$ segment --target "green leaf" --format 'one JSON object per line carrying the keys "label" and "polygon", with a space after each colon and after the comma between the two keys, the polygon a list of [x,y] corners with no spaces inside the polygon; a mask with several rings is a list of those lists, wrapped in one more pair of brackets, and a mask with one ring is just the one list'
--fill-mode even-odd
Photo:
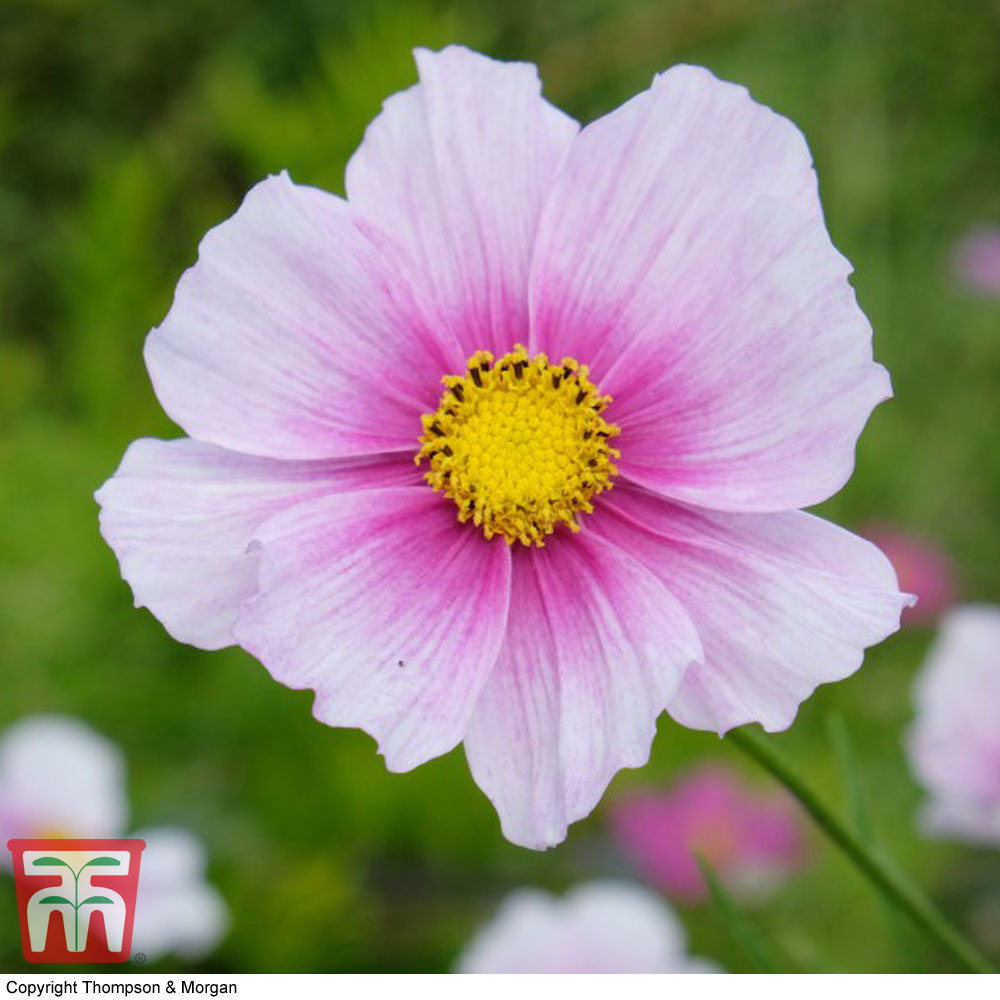
{"label": "green leaf", "polygon": [[67,898],[54,895],[43,898],[40,902],[46,904],[62,904],[73,905]]}
{"label": "green leaf", "polygon": [[58,858],[47,856],[42,858],[38,859],[33,862],[33,866],[62,866],[70,868],[71,866],[66,862]]}
{"label": "green leaf", "polygon": [[865,800],[861,775],[857,765],[849,733],[843,717],[840,713],[832,713],[827,718],[827,732],[842,773],[850,811],[857,833],[865,844],[874,845],[875,839],[872,824]]}
{"label": "green leaf", "polygon": [[80,904],[81,906],[89,904],[110,904],[114,901],[105,896],[98,896],[89,897]]}
{"label": "green leaf", "polygon": [[713,868],[704,856],[696,853],[696,860],[709,889],[713,901],[720,914],[728,925],[733,937],[743,949],[749,959],[759,972],[773,975],[779,971],[765,947],[749,924],[740,913],[718,878]]}
{"label": "green leaf", "polygon": [[[827,716],[827,733],[837,759],[840,765],[850,813],[857,833],[861,841],[870,848],[877,849],[878,843],[865,797],[862,778],[847,725],[843,717],[838,711]],[[914,952],[907,937],[906,930],[901,924],[898,903],[893,899],[883,896],[882,903],[886,912],[889,930],[898,953],[911,971],[915,971]]]}
{"label": "green leaf", "polygon": [[116,866],[114,867],[120,866],[121,862],[117,859],[105,856],[102,856],[87,862],[83,867],[98,866],[103,866],[107,867]]}

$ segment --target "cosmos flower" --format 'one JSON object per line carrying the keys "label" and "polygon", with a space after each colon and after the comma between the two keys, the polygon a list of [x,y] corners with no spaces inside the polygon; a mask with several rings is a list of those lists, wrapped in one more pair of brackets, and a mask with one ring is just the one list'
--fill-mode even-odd
{"label": "cosmos flower", "polygon": [[938,634],[915,684],[916,717],[907,739],[908,756],[916,777],[930,794],[921,816],[923,828],[932,835],[1000,846],[1000,685],[1000,606],[971,605],[954,608],[942,620]]}
{"label": "cosmos flower", "polygon": [[958,278],[968,289],[987,296],[1000,297],[1000,225],[980,225],[969,230],[955,245],[952,252],[952,261],[954,270]]}
{"label": "cosmos flower", "polygon": [[686,955],[686,936],[681,923],[666,903],[649,891],[633,885],[608,881],[580,885],[559,900],[540,890],[521,889],[508,896],[491,922],[474,937],[457,962],[456,973],[712,973],[721,971],[715,964]]}
{"label": "cosmos flower", "polygon": [[745,898],[763,894],[803,862],[803,838],[793,802],[781,796],[754,792],[729,771],[713,765],[689,772],[667,791],[650,790],[626,794],[615,803],[611,822],[618,843],[647,881],[677,900],[692,901],[703,899],[707,889],[694,855],[701,854],[721,877],[729,891]]}
{"label": "cosmos flower", "polygon": [[[76,719],[54,715],[25,717],[11,726],[0,736],[0,841],[5,845],[8,838],[116,838],[125,836],[128,810],[123,756],[113,744]],[[169,828],[155,828],[133,834],[147,842],[142,854],[132,947],[153,960],[170,951],[192,960],[212,950],[224,934],[228,923],[227,909],[218,892],[204,881],[204,850],[190,833]],[[5,849],[0,855],[9,869],[11,857]]]}
{"label": "cosmos flower", "polygon": [[904,610],[902,620],[905,625],[924,625],[934,621],[955,601],[958,589],[951,561],[941,548],[930,541],[886,525],[878,524],[865,531],[865,535],[883,551],[895,568],[901,589],[917,597],[916,604]]}
{"label": "cosmos flower", "polygon": [[817,684],[846,677],[861,665],[864,649],[896,629],[902,602],[891,566],[872,544],[796,509],[825,499],[850,477],[856,440],[872,408],[891,393],[886,371],[872,361],[871,332],[847,279],[851,267],[829,242],[806,142],[792,124],[699,67],[679,66],[657,77],[649,90],[585,128],[543,100],[534,66],[497,62],[458,47],[415,53],[421,82],[388,100],[347,167],[346,200],[276,175],[253,188],[236,215],[207,234],[163,324],[148,336],[145,357],[159,401],[189,437],[135,442],[99,494],[102,530],[136,596],[176,638],[210,650],[238,642],[286,686],[314,689],[317,719],[370,732],[391,771],[406,771],[463,743],[473,776],[496,806],[507,838],[532,848],[552,845],[595,806],[615,772],[646,762],[657,717],[666,707],[681,724],[718,731],[751,721],[782,730]]}

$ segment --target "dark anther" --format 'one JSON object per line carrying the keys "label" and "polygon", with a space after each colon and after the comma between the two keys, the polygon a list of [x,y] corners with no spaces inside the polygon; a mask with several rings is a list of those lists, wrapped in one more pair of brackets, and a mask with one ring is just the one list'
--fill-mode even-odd
{"label": "dark anther", "polygon": [[480,370],[477,368],[470,369],[470,374],[477,388],[482,388],[482,380]]}
{"label": "dark anther", "polygon": [[587,394],[585,390],[579,390],[575,400],[575,403],[578,405],[586,398]]}
{"label": "dark anther", "polygon": [[457,384],[450,387],[450,390],[460,402],[464,401],[464,393],[461,386]]}
{"label": "dark anther", "polygon": [[552,383],[553,389],[558,389],[561,382],[562,377],[558,374],[552,374]]}
{"label": "dark anther", "polygon": [[585,440],[589,440],[592,436],[593,432],[590,430],[588,430],[583,433],[583,439]]}
{"label": "dark anther", "polygon": [[449,445],[445,445],[442,450],[442,453],[449,457],[453,457],[453,452]]}
{"label": "dark anther", "polygon": [[573,373],[572,369],[567,366],[563,366],[563,373],[566,378],[570,378]]}
{"label": "dark anther", "polygon": [[592,468],[597,466],[597,460],[592,458],[588,462],[588,466]]}
{"label": "dark anther", "polygon": [[446,436],[444,431],[441,428],[437,422],[431,424],[429,429],[438,437],[442,437]]}
{"label": "dark anther", "polygon": [[597,432],[597,436],[605,438],[609,438],[610,434],[609,432],[599,431],[601,432]]}
{"label": "dark anther", "polygon": [[480,367],[483,372],[488,372],[490,369],[490,362],[487,360],[485,360],[480,363]]}
{"label": "dark anther", "polygon": [[523,371],[526,366],[527,362],[522,361],[518,361],[513,363],[514,374],[517,379],[521,379],[523,376]]}

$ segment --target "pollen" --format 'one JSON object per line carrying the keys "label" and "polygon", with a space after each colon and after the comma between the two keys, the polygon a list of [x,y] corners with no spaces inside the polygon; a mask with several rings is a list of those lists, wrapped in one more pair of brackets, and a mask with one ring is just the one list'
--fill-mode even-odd
{"label": "pollen", "polygon": [[524,347],[519,345],[498,359],[485,350],[471,356],[465,375],[447,375],[441,380],[445,388],[438,410],[423,415],[417,464],[428,463],[425,479],[435,489],[455,501],[460,522],[473,521],[489,539],[500,534],[508,543],[541,546],[560,523],[577,532],[579,514],[593,512],[592,497],[611,488],[618,470],[612,462],[621,455],[609,442],[621,431],[602,417],[612,398],[601,394],[588,377],[588,368],[567,357],[555,366],[541,353],[530,359]]}

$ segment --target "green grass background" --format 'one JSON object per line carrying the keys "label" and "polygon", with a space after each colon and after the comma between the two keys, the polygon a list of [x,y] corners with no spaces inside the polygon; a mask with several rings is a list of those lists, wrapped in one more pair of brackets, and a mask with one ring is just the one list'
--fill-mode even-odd
{"label": "green grass background", "polygon": [[[99,538],[92,492],[114,470],[129,440],[178,434],[157,406],[141,361],[142,338],[162,318],[204,231],[233,213],[251,183],[284,167],[297,180],[341,192],[344,164],[385,96],[415,80],[411,47],[461,41],[494,55],[537,61],[550,98],[586,121],[610,109],[674,62],[702,63],[799,123],[812,145],[832,237],[855,265],[858,298],[874,324],[876,356],[892,371],[897,398],[877,409],[861,441],[855,478],[821,512],[851,527],[885,519],[936,538],[954,558],[968,599],[1000,601],[1000,404],[1000,301],[974,298],[957,286],[947,264],[950,245],[969,223],[1000,219],[1000,8],[995,1],[763,0],[517,0],[490,8],[474,3],[181,0],[3,0],[0,11],[0,725],[39,710],[76,714],[124,747],[135,826],[175,822],[194,830],[210,847],[212,875],[234,913],[231,934],[201,968],[208,971],[442,971],[507,890],[526,883],[560,890],[587,878],[631,874],[606,833],[606,804],[630,784],[665,782],[696,760],[723,760],[763,782],[733,747],[663,719],[649,766],[617,777],[601,805],[557,850],[535,854],[505,843],[489,802],[472,783],[460,749],[407,775],[389,775],[365,734],[325,728],[310,718],[311,695],[282,689],[242,651],[202,652],[173,642],[146,611],[135,611],[112,554]],[[900,739],[911,714],[910,684],[932,633],[901,633],[873,651],[856,677],[818,692],[779,744],[833,801],[847,803],[842,774],[826,733],[832,713],[845,719],[877,835],[964,929],[1000,958],[1000,854],[923,841],[913,826],[920,795],[906,769]],[[788,971],[948,971],[948,961],[892,915],[847,863],[816,836],[808,869],[746,917]],[[718,912],[708,904],[683,910],[695,950],[738,972],[750,967]],[[23,970],[13,892],[0,881],[0,968]],[[181,968],[170,958],[149,971]]]}

